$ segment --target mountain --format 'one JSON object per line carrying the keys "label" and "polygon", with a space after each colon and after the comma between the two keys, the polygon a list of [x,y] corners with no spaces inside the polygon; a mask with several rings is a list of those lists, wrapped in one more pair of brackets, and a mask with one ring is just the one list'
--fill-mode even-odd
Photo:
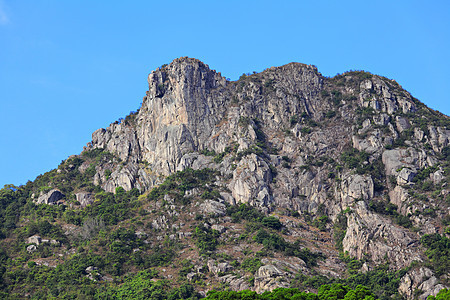
{"label": "mountain", "polygon": [[6,186],[0,191],[2,227],[1,231],[2,291],[4,297],[111,298],[117,297],[168,299],[199,297],[211,289],[252,290],[260,293],[280,287],[323,292],[325,284],[342,284],[353,290],[360,284],[367,286],[377,299],[425,298],[449,286],[450,181],[450,118],[427,107],[408,93],[395,81],[363,71],[350,71],[331,78],[322,76],[315,66],[293,63],[252,74],[243,74],[239,80],[231,82],[199,60],[183,57],[157,69],[148,76],[149,89],[138,110],[94,133],[81,154],[70,157],[53,170],[20,187]]}

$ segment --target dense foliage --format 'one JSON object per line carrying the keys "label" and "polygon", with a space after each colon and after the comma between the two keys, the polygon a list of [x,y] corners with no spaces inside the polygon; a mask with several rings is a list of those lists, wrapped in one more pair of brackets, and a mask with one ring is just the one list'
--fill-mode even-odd
{"label": "dense foliage", "polygon": [[347,286],[340,284],[332,284],[330,285],[324,285],[320,287],[317,294],[308,292],[302,292],[301,290],[294,288],[278,288],[270,292],[265,292],[261,294],[257,294],[256,292],[247,290],[238,292],[232,291],[210,291],[205,299],[212,300],[270,300],[337,300],[341,299],[350,300],[371,300],[375,299],[372,292],[366,287],[359,285],[354,289],[352,289]]}
{"label": "dense foliage", "polygon": [[420,240],[421,244],[427,247],[426,254],[430,260],[431,266],[434,270],[438,276],[446,274],[450,268],[450,239],[443,235],[437,234],[428,234],[423,236]]}
{"label": "dense foliage", "polygon": [[398,288],[400,283],[401,278],[405,275],[407,270],[401,270],[394,272],[389,270],[389,264],[377,266],[374,270],[363,273],[355,272],[347,278],[343,279],[334,278],[330,278],[320,275],[310,277],[300,274],[296,277],[296,282],[292,285],[301,289],[306,289],[310,288],[317,289],[326,284],[337,283],[348,286],[351,288],[356,288],[359,284],[368,287],[374,294],[377,299],[389,300],[390,299],[402,299],[398,292]]}

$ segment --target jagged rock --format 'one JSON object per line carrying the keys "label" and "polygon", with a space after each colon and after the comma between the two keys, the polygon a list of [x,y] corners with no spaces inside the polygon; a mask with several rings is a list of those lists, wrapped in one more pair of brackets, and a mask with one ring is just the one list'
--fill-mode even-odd
{"label": "jagged rock", "polygon": [[434,159],[428,156],[423,150],[419,152],[411,148],[406,149],[401,149],[387,150],[383,152],[382,156],[382,160],[385,166],[386,172],[388,176],[392,175],[397,177],[400,174],[398,173],[403,171],[402,175],[399,178],[400,182],[409,182],[408,180],[412,179],[417,169],[435,165]]}
{"label": "jagged rock", "polygon": [[234,198],[230,193],[226,192],[221,192],[220,194],[222,198],[226,202],[232,205],[235,205],[236,204],[236,200]]}
{"label": "jagged rock", "polygon": [[90,193],[81,192],[75,194],[76,196],[76,200],[81,203],[79,204],[83,207],[87,207],[85,206],[92,204],[95,200],[94,194]]}
{"label": "jagged rock", "polygon": [[438,279],[434,276],[432,276],[432,277],[422,283],[418,288],[420,290],[425,292],[419,296],[419,299],[424,300],[428,298],[428,296],[432,295],[435,296],[441,289],[448,288],[442,284],[438,283]]}
{"label": "jagged rock", "polygon": [[422,300],[426,300],[428,296],[433,295],[435,296],[441,289],[446,288],[445,286],[437,282],[437,278],[433,276],[433,272],[429,269],[425,267],[421,267],[419,268],[415,268],[411,270],[401,278],[401,281],[399,287],[399,292],[404,295],[410,299],[417,295],[414,294],[417,289],[423,292],[417,297]]}
{"label": "jagged rock", "polygon": [[387,114],[383,113],[378,115],[373,116],[373,120],[376,125],[386,126],[389,122],[391,118]]}
{"label": "jagged rock", "polygon": [[157,230],[164,229],[168,229],[169,227],[167,218],[163,215],[159,216],[155,219],[152,222],[152,228],[156,229]]}
{"label": "jagged rock", "polygon": [[223,233],[227,230],[226,229],[225,227],[221,225],[215,225],[217,224],[213,225],[210,227],[214,230],[218,231],[219,233]]}
{"label": "jagged rock", "polygon": [[410,128],[411,126],[409,122],[406,118],[398,116],[396,118],[396,126],[398,130],[400,133]]}
{"label": "jagged rock", "polygon": [[42,242],[42,238],[38,235],[34,235],[28,238],[27,239],[27,243],[33,243],[37,245],[40,245]]}
{"label": "jagged rock", "polygon": [[[125,120],[96,131],[85,150],[103,149],[112,153],[115,158],[95,166],[94,183],[111,193],[120,185],[126,190],[137,188],[143,192],[162,182],[166,175],[189,168],[197,169],[210,168],[219,171],[210,186],[218,187],[221,197],[219,201],[197,199],[203,188],[187,190],[184,195],[198,205],[187,214],[184,207],[167,194],[164,199],[169,205],[162,206],[163,200],[151,204],[147,211],[164,210],[163,214],[153,217],[152,228],[159,231],[156,240],[183,238],[188,243],[192,234],[177,222],[178,217],[194,216],[198,210],[206,216],[207,226],[219,231],[223,240],[240,237],[239,229],[227,224],[228,230],[221,224],[234,221],[225,215],[227,203],[233,205],[244,203],[257,207],[262,212],[286,212],[282,218],[290,236],[320,243],[328,257],[317,266],[317,273],[338,277],[344,274],[343,266],[331,244],[332,238],[310,232],[294,219],[293,214],[325,214],[334,222],[343,210],[350,208],[352,212],[347,215],[347,230],[343,243],[344,251],[357,258],[369,257],[362,270],[367,271],[388,258],[393,269],[407,267],[414,259],[419,261],[424,257],[416,234],[396,225],[388,218],[369,210],[367,204],[389,200],[398,207],[398,213],[408,216],[421,233],[443,232],[442,226],[436,226],[437,220],[419,213],[434,208],[439,218],[449,211],[441,201],[436,201],[435,191],[414,195],[413,177],[427,167],[442,164],[444,147],[449,145],[449,133],[444,122],[434,122],[438,114],[421,106],[394,81],[375,75],[356,72],[345,73],[334,78],[323,77],[315,67],[294,63],[278,67],[231,82],[198,60],[186,58],[179,58],[151,73],[148,78],[149,89],[138,112]],[[290,278],[297,272],[309,273],[304,262],[287,259],[281,255],[275,259],[263,260],[265,265],[258,271],[254,289],[262,291],[289,285]],[[385,166],[384,174],[358,174],[343,161],[341,155],[350,145],[369,154],[365,166],[381,158]],[[439,169],[426,179],[433,182],[445,198],[448,192],[445,174]],[[245,279],[229,274],[218,279],[237,290],[249,287]],[[416,285],[433,292],[437,285],[432,274]],[[217,275],[229,271],[230,266],[207,262],[211,272]],[[83,173],[91,165],[88,161],[78,169]],[[374,191],[374,180],[385,187]],[[430,123],[426,129],[420,117]]]}
{"label": "jagged rock", "polygon": [[346,234],[343,240],[343,250],[348,252],[351,256],[361,259],[367,255],[373,262],[381,262],[387,258],[393,267],[402,268],[407,266],[414,261],[422,261],[422,257],[418,245],[418,241],[415,235],[400,227],[395,226],[391,222],[368,210],[365,202],[359,200],[354,207],[353,213],[348,216],[347,229]]}
{"label": "jagged rock", "polygon": [[343,206],[349,206],[356,200],[368,200],[374,197],[374,187],[373,182],[370,176],[366,176],[355,174],[347,174],[343,176],[341,184],[341,199],[344,201]]}
{"label": "jagged rock", "polygon": [[271,202],[271,196],[269,192],[269,183],[272,179],[270,168],[267,163],[254,154],[250,154],[250,155],[243,157],[237,166],[233,173],[233,178],[229,185],[231,191],[234,198],[238,203],[248,203],[255,206],[265,206]]}
{"label": "jagged rock", "polygon": [[435,126],[429,125],[428,128],[429,133],[430,137],[429,143],[430,143],[434,151],[438,152],[442,150],[441,149],[449,144],[450,132],[450,130],[447,130],[440,127],[436,128]]}
{"label": "jagged rock", "polygon": [[383,149],[383,140],[381,136],[380,130],[376,129],[378,130],[373,130],[369,135],[364,138],[361,138],[357,136],[352,136],[353,147],[359,150],[360,151],[364,151],[368,153],[374,153]]}
{"label": "jagged rock", "polygon": [[278,270],[283,270],[287,272],[288,271],[293,274],[296,274],[301,271],[305,271],[306,269],[306,263],[302,260],[300,258],[294,257],[290,257],[285,260],[275,259],[271,259],[265,258],[261,259],[261,263],[264,265],[271,265],[275,266]]}
{"label": "jagged rock", "polygon": [[251,288],[247,281],[243,278],[238,278],[237,276],[230,274],[225,275],[218,278],[222,282],[228,283],[231,289],[235,291],[240,291],[247,290],[251,289]]}
{"label": "jagged rock", "polygon": [[52,190],[44,194],[42,191],[36,202],[36,204],[48,204],[50,205],[58,203],[56,202],[64,198],[64,194],[60,191],[57,189],[52,189]]}
{"label": "jagged rock", "polygon": [[397,183],[401,185],[405,184],[409,184],[412,183],[413,178],[416,176],[416,172],[415,172],[408,168],[402,168],[400,172],[398,172],[397,179]]}
{"label": "jagged rock", "polygon": [[207,264],[209,271],[216,275],[217,275],[220,273],[224,273],[229,271],[233,269],[233,268],[228,262],[218,263],[217,262],[212,260],[208,260]]}
{"label": "jagged rock", "polygon": [[434,184],[439,184],[443,179],[444,181],[445,177],[444,173],[442,169],[440,169],[435,172],[431,174],[430,173],[430,177]]}
{"label": "jagged rock", "polygon": [[191,272],[187,274],[186,277],[189,281],[192,281],[197,275],[197,273],[193,272]]}
{"label": "jagged rock", "polygon": [[197,188],[196,188],[189,190],[185,191],[185,196],[190,197],[195,196],[200,194],[201,190]]}
{"label": "jagged rock", "polygon": [[115,193],[116,188],[121,186],[124,190],[128,191],[132,189],[135,185],[135,175],[138,171],[136,166],[130,163],[126,166],[115,171],[110,175],[110,179],[104,183],[102,187],[108,192]]}
{"label": "jagged rock", "polygon": [[397,185],[393,190],[389,192],[389,197],[391,202],[397,206],[402,214],[407,215],[408,212],[404,210],[404,204],[410,197],[407,191],[402,187]]}
{"label": "jagged rock", "polygon": [[27,251],[27,252],[31,253],[37,250],[37,249],[36,245],[30,245],[26,247]]}
{"label": "jagged rock", "polygon": [[287,278],[285,277],[286,273],[283,272],[273,265],[266,265],[260,267],[257,272],[254,283],[256,292],[261,293],[265,291],[271,291],[276,288],[283,287],[287,288],[289,286]]}
{"label": "jagged rock", "polygon": [[226,206],[222,203],[212,200],[206,200],[202,203],[201,203],[199,207],[203,214],[208,215],[222,216],[225,215],[226,210]]}

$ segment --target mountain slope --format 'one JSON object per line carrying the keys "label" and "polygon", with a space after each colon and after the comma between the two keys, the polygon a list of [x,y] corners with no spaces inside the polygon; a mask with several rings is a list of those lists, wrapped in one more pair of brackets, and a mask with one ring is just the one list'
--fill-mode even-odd
{"label": "mountain slope", "polygon": [[[71,157],[54,170],[21,187],[6,187],[2,190],[3,246],[5,260],[19,257],[14,252],[20,253],[25,268],[9,263],[3,274],[4,291],[48,295],[69,293],[59,280],[54,281],[55,290],[39,287],[33,280],[23,288],[24,279],[13,272],[32,274],[43,271],[31,263],[55,265],[60,264],[72,271],[76,286],[105,286],[106,294],[128,275],[140,270],[151,270],[151,278],[169,279],[175,286],[203,291],[227,286],[235,290],[251,289],[261,292],[279,287],[317,288],[321,283],[342,282],[351,286],[362,283],[375,290],[377,297],[387,298],[392,295],[424,298],[448,286],[449,181],[450,133],[450,118],[426,107],[392,80],[362,71],[352,71],[330,78],[323,77],[315,67],[297,63],[271,68],[257,74],[245,74],[236,82],[229,81],[200,61],[189,58],[179,58],[151,73],[148,78],[149,89],[139,110],[103,129],[95,130],[91,141],[80,155]],[[26,239],[36,233],[42,236],[40,241]],[[54,244],[42,242],[42,238],[55,239]],[[54,276],[58,268],[44,271]]]}

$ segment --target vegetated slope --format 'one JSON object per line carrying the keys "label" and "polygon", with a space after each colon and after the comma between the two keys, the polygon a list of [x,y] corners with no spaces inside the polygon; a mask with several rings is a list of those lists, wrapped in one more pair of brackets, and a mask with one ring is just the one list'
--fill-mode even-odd
{"label": "vegetated slope", "polygon": [[450,118],[426,107],[392,80],[362,71],[352,71],[330,78],[323,77],[314,66],[294,63],[243,76],[238,81],[230,82],[197,59],[179,58],[149,74],[149,89],[139,109],[104,129],[97,130],[83,152],[64,161],[57,168],[20,187],[7,186],[0,191],[2,289],[4,297],[123,297],[172,299],[198,297],[213,289],[253,290],[259,293],[281,287],[293,287],[315,291],[323,284],[340,283],[356,290],[358,283],[368,286],[377,298],[425,298],[448,286],[450,217],[448,184],[450,173]]}

